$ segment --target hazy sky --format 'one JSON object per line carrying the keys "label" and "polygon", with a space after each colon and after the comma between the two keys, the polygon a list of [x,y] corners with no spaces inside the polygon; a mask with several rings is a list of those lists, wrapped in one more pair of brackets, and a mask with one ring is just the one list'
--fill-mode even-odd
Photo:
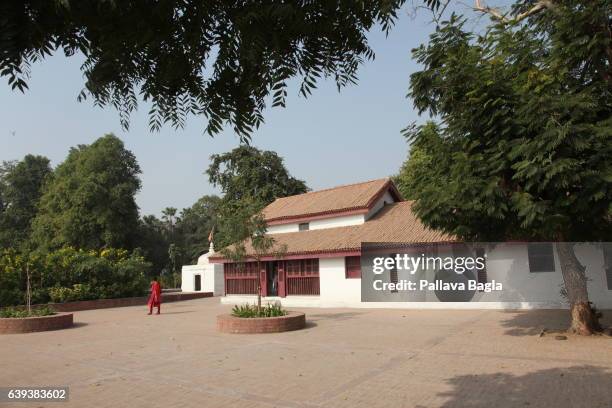
{"label": "hazy sky", "polygon": [[[280,154],[292,175],[304,180],[311,189],[318,189],[389,176],[397,172],[409,149],[399,131],[418,117],[406,95],[410,74],[419,68],[411,59],[410,50],[426,40],[433,27],[429,22],[430,16],[423,11],[413,20],[405,8],[398,23],[388,38],[378,31],[371,33],[370,40],[377,58],[360,68],[358,85],[347,88],[338,93],[333,82],[321,82],[315,92],[307,99],[298,95],[296,82],[290,91],[286,108],[269,109],[265,115],[266,123],[253,134],[253,144],[259,148],[273,150]],[[219,192],[211,186],[203,173],[208,166],[210,155],[230,150],[238,145],[238,139],[229,129],[213,138],[203,134],[204,118],[190,117],[185,129],[176,131],[167,126],[158,133],[149,133],[145,104],[133,115],[129,132],[121,131],[117,112],[110,108],[104,109],[96,108],[89,102],[77,103],[76,98],[83,84],[78,57],[68,59],[59,55],[34,66],[26,94],[11,91],[3,77],[0,95],[0,161],[19,159],[29,153],[44,155],[50,158],[54,167],[64,159],[70,147],[79,144],[87,144],[107,133],[115,133],[136,156],[142,170],[142,189],[136,198],[143,214],[158,214],[167,206],[182,208],[192,205],[200,196]]]}

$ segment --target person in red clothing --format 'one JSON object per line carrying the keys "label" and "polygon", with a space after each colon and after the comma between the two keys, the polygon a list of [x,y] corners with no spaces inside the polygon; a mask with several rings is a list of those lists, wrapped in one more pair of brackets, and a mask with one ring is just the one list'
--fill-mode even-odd
{"label": "person in red clothing", "polygon": [[155,277],[151,283],[151,293],[148,301],[149,311],[148,315],[152,315],[153,307],[157,307],[157,313],[155,314],[160,314],[161,298],[161,286]]}

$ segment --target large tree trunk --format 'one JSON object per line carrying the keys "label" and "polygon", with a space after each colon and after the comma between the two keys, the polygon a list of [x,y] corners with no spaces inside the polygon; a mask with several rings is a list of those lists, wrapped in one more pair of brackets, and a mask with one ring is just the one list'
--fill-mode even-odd
{"label": "large tree trunk", "polygon": [[587,283],[585,272],[585,268],[578,260],[574,252],[573,244],[568,242],[557,242],[556,246],[561,266],[564,283],[571,310],[571,325],[570,330],[575,333],[581,335],[590,335],[601,330],[596,313],[592,309],[588,298]]}

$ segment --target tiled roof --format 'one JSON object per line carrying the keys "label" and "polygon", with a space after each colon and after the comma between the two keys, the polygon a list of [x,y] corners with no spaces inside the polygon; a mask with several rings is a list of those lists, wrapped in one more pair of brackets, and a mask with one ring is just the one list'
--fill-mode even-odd
{"label": "tiled roof", "polygon": [[[273,234],[276,249],[286,245],[286,256],[293,255],[303,255],[321,253],[348,252],[361,250],[361,242],[428,243],[454,242],[458,240],[447,234],[427,228],[418,220],[412,211],[412,201],[404,201],[387,205],[372,218],[360,225],[286,233]],[[247,254],[253,254],[252,248],[247,244]],[[212,258],[220,259],[220,255]]]}
{"label": "tiled roof", "polygon": [[383,192],[390,188],[400,201],[399,194],[390,180],[386,178],[322,190],[277,199],[263,210],[263,215],[267,221],[288,220],[293,218],[322,215],[355,210],[368,210]]}

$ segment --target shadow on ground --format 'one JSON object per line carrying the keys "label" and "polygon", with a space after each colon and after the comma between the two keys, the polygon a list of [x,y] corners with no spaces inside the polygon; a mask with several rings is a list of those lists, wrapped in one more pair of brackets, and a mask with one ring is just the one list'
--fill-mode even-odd
{"label": "shadow on ground", "polygon": [[[506,328],[505,334],[515,336],[525,336],[538,335],[544,330],[548,333],[565,332],[570,325],[570,314],[568,310],[530,310],[528,311],[512,311],[506,312],[506,318],[500,322],[502,327]],[[603,327],[608,327],[612,326],[612,310],[604,310],[601,322]]]}
{"label": "shadow on ground", "polygon": [[[458,376],[447,380],[447,384],[451,386],[453,390],[438,395],[449,399],[440,407],[447,408],[535,407],[554,407],[559,408],[564,407],[607,408],[612,406],[612,372],[606,368],[588,365],[583,365],[564,368],[557,368],[541,370],[522,375],[515,375],[503,373]],[[417,408],[426,408],[421,405]]]}
{"label": "shadow on ground", "polygon": [[314,322],[307,319],[305,324],[304,329],[309,329],[317,327],[318,325]]}
{"label": "shadow on ground", "polygon": [[569,311],[565,310],[530,310],[528,311],[518,311],[506,312],[505,319],[501,321],[502,327],[506,328],[505,334],[515,336],[524,336],[539,335],[544,329],[547,332],[561,332],[566,330],[570,324],[570,320]]}

